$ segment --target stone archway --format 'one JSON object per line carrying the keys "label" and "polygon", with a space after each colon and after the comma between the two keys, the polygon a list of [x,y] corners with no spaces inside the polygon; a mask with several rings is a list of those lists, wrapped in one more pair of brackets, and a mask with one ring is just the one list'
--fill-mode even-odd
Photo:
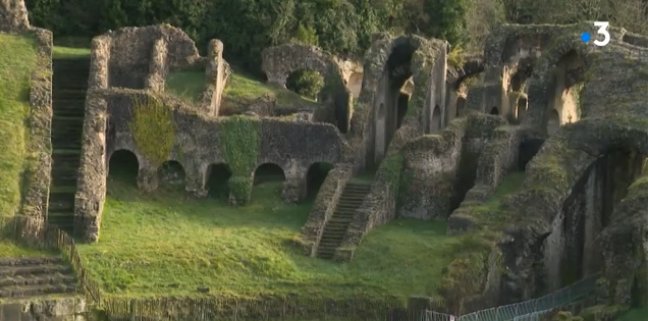
{"label": "stone archway", "polygon": [[137,179],[140,167],[140,163],[135,153],[129,150],[122,149],[113,152],[109,158],[108,167],[108,186],[110,187],[111,183],[120,183],[137,186]]}
{"label": "stone archway", "polygon": [[[324,79],[324,89],[320,95],[321,102],[333,109],[333,113],[336,117],[335,123],[342,132],[346,132],[349,126],[351,111],[349,107],[350,94],[348,89],[346,88],[342,70],[332,55],[324,51],[317,47],[298,44],[286,44],[282,45],[270,47],[263,50],[262,55],[262,65],[261,67],[269,82],[285,88],[288,79],[291,74],[300,70],[311,70],[320,74]],[[345,101],[347,105],[339,106],[344,103]]]}
{"label": "stone archway", "polygon": [[217,164],[213,164],[208,167],[206,187],[208,191],[208,196],[212,198],[228,200],[229,196],[229,186],[228,184],[229,180],[232,176],[232,172],[230,168],[227,164],[223,163],[219,163]]}
{"label": "stone archway", "polygon": [[432,115],[432,120],[431,125],[432,123],[431,129],[431,133],[433,133],[437,132],[442,129],[442,121],[441,108],[437,105],[435,105]]}
{"label": "stone archway", "polygon": [[185,185],[186,174],[184,168],[180,162],[173,160],[164,162],[159,168],[158,171],[158,180],[161,187],[171,189],[183,189]]}

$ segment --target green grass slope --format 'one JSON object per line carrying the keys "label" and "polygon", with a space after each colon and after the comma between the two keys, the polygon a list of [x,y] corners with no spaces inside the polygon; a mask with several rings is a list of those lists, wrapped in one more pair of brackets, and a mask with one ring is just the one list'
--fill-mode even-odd
{"label": "green grass slope", "polygon": [[230,207],[221,200],[197,200],[187,197],[181,192],[164,192],[148,195],[121,181],[111,179],[103,218],[100,242],[96,244],[80,245],[80,252],[85,266],[107,294],[117,296],[197,295],[197,287],[209,287],[212,293],[237,297],[256,297],[266,295],[295,293],[312,296],[341,298],[361,296],[370,297],[396,295],[404,299],[411,294],[435,295],[442,269],[447,265],[457,243],[456,239],[447,236],[445,223],[399,220],[376,229],[369,234],[358,249],[355,259],[349,263],[337,263],[306,257],[291,245],[307,218],[311,204],[286,205],[279,199],[281,183],[264,183],[255,187],[251,204],[243,207]]}
{"label": "green grass slope", "polygon": [[4,34],[0,33],[0,85],[0,138],[0,204],[0,225],[7,219],[13,216],[19,208],[21,197],[21,178],[25,165],[27,134],[26,121],[29,114],[29,95],[31,74],[34,70],[37,59],[37,48],[35,40],[30,37]]}
{"label": "green grass slope", "polygon": [[[267,95],[276,99],[278,104],[283,107],[304,106],[315,107],[317,103],[307,98],[305,98],[289,90],[264,83],[247,75],[241,73],[233,72],[229,79],[223,94],[223,100],[221,108],[223,114],[227,114],[236,113],[237,110],[250,104],[260,97]],[[203,70],[186,70],[182,71],[173,71],[167,76],[166,83],[166,88],[168,92],[188,102],[197,103],[201,97],[205,82],[205,74]]]}
{"label": "green grass slope", "polygon": [[648,320],[648,307],[643,308],[631,310],[618,319],[616,320],[619,321],[644,321]]}

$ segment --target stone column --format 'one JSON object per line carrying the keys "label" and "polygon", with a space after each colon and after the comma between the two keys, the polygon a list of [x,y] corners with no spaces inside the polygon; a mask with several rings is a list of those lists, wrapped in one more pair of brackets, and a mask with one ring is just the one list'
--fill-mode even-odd
{"label": "stone column", "polygon": [[185,170],[185,190],[192,195],[198,198],[202,198],[207,197],[208,191],[205,186],[207,180],[206,173],[206,169],[202,170],[200,164],[188,163],[187,162]]}
{"label": "stone column", "polygon": [[307,195],[307,175],[308,167],[298,163],[295,161],[291,161],[290,165],[284,169],[285,173],[285,180],[282,193],[282,197],[285,202],[292,203],[302,201]]}
{"label": "stone column", "polygon": [[144,191],[149,192],[153,192],[159,187],[158,167],[154,166],[143,161],[140,167],[138,174],[137,181],[138,188]]}
{"label": "stone column", "polygon": [[0,0],[0,31],[7,32],[19,32],[24,31],[30,28],[30,24],[28,18],[28,13],[25,5],[24,0]]}
{"label": "stone column", "polygon": [[219,112],[222,96],[228,76],[227,68],[222,56],[223,48],[223,43],[218,40],[214,39],[209,42],[206,70],[206,86],[204,90],[201,104],[201,108],[210,115],[217,116]]}
{"label": "stone column", "polygon": [[167,57],[168,53],[167,42],[163,38],[159,38],[154,44],[151,55],[151,60],[149,66],[149,74],[146,80],[146,88],[147,88],[155,92],[163,92],[165,87],[165,82],[168,70],[167,65]]}

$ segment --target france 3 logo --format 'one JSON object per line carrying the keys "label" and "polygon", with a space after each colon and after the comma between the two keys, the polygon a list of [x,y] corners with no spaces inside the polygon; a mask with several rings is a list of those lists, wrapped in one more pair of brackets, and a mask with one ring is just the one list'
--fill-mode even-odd
{"label": "france 3 logo", "polygon": [[[598,37],[593,42],[594,45],[601,47],[605,46],[611,41],[611,36],[608,30],[609,26],[609,21],[594,21],[594,26],[599,28],[597,32]],[[583,32],[581,35],[581,40],[587,45],[592,39],[592,35],[588,32]]]}

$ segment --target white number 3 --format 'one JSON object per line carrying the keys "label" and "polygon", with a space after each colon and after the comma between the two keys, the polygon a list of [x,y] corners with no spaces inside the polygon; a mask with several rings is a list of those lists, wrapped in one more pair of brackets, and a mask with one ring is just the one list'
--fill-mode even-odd
{"label": "white number 3", "polygon": [[599,27],[597,33],[604,36],[604,39],[601,41],[597,39],[594,42],[595,45],[600,47],[605,46],[610,42],[611,38],[610,34],[608,30],[609,24],[609,22],[605,21],[597,21],[593,24],[597,27]]}

